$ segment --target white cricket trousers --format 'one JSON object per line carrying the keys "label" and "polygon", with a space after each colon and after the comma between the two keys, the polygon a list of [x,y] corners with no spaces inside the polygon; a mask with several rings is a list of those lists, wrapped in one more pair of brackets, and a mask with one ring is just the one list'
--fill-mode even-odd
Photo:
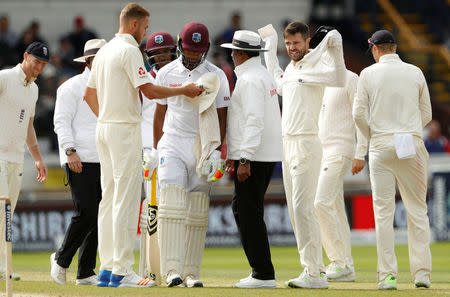
{"label": "white cricket trousers", "polygon": [[98,223],[98,240],[99,254],[101,265],[99,270],[111,270],[113,274],[126,275],[131,273],[134,262],[133,248],[136,236],[141,195],[142,181],[141,153],[142,145],[140,124],[112,123],[102,123],[98,122],[96,132],[96,143],[101,166],[102,199],[99,206]]}
{"label": "white cricket trousers", "polygon": [[370,141],[369,157],[370,175],[373,197],[373,204],[376,228],[378,264],[378,279],[382,280],[390,274],[397,276],[398,268],[394,247],[394,230],[393,225],[395,205],[396,182],[407,213],[408,239],[410,270],[413,277],[418,278],[430,277],[431,269],[430,234],[429,220],[427,214],[426,194],[427,190],[427,171],[428,153],[421,138],[414,137],[416,156],[410,159],[398,159],[394,145],[394,137],[392,135],[373,138]]}
{"label": "white cricket trousers", "polygon": [[337,155],[323,156],[321,168],[315,200],[315,208],[321,231],[322,244],[330,261],[335,262],[342,267],[353,267],[353,260],[351,254],[351,247],[350,230],[345,208],[343,182],[346,174],[352,166],[352,160],[342,155]]}
{"label": "white cricket trousers", "polygon": [[[2,160],[0,160],[0,198],[9,198],[11,202],[11,219],[13,218],[13,214],[15,209],[20,191],[22,182],[23,164],[18,163],[14,163]],[[0,266],[0,272],[6,271],[6,264],[5,225],[5,203],[2,199],[0,202]]]}
{"label": "white cricket trousers", "polygon": [[283,180],[290,219],[294,232],[300,257],[300,261],[303,267],[307,268],[309,274],[314,277],[318,277],[324,269],[322,253],[322,246],[320,236],[320,229],[314,207],[314,202],[319,175],[322,155],[322,145],[317,135],[300,135],[296,136],[283,136]]}

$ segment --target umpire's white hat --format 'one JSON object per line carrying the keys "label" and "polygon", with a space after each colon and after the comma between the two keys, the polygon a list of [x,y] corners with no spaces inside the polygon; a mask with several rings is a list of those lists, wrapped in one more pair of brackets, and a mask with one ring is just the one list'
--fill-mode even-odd
{"label": "umpire's white hat", "polygon": [[86,42],[84,48],[84,55],[80,57],[74,59],[75,62],[82,62],[82,63],[86,62],[86,58],[92,57],[95,56],[98,51],[101,47],[107,43],[106,40],[102,39],[91,39]]}
{"label": "umpire's white hat", "polygon": [[261,48],[261,40],[260,36],[256,33],[252,31],[246,30],[239,30],[235,32],[233,38],[232,43],[225,43],[221,45],[221,47],[239,50],[257,52],[262,52],[268,50]]}

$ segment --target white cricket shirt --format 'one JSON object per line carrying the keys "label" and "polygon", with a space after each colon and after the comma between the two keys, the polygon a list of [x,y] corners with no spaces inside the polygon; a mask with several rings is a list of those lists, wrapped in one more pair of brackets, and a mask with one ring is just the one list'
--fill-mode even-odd
{"label": "white cricket shirt", "polygon": [[97,118],[83,98],[90,72],[89,68],[86,67],[83,73],[76,75],[65,82],[58,88],[54,116],[54,130],[58,137],[60,160],[62,166],[68,161],[65,152],[67,148],[74,147],[82,162],[99,163],[99,159],[96,147],[95,138]]}
{"label": "white cricket shirt", "polygon": [[141,123],[141,102],[138,93],[138,87],[147,83],[151,83],[150,77],[145,67],[142,56],[135,39],[129,34],[116,34],[114,38],[101,48],[97,53],[91,71],[87,87],[96,88],[99,106],[99,114],[98,121],[102,123]]}
{"label": "white cricket shirt", "polygon": [[38,86],[33,82],[28,84],[25,80],[26,76],[19,63],[15,68],[0,71],[0,160],[16,163],[23,163],[24,157],[24,147],[28,129],[30,118],[34,116],[36,102],[38,98]]}
{"label": "white cricket shirt", "polygon": [[[422,130],[431,119],[431,110],[430,97],[426,81],[420,68],[402,61],[397,54],[387,54],[380,57],[380,61],[366,68],[361,72],[353,111],[354,120],[361,131],[368,139],[375,137],[390,135],[397,133],[403,134],[408,133],[422,138]],[[369,110],[369,119],[367,122],[366,115]]]}
{"label": "white cricket shirt", "polygon": [[[212,72],[218,75],[220,82],[220,87],[216,97],[216,108],[229,107],[230,95],[228,81],[223,71],[219,68],[206,60],[201,64],[191,71],[186,68],[182,63],[180,57],[160,69],[156,78],[156,84],[168,87],[177,87],[181,86],[185,83],[194,82],[204,74],[208,72]],[[184,99],[184,96],[175,96],[167,98],[155,100],[159,104],[167,105],[167,109],[163,128],[163,132],[183,137],[193,137],[197,136],[199,128],[199,116],[198,107]]]}
{"label": "white cricket shirt", "polygon": [[341,88],[337,87],[326,87],[324,94],[321,113],[319,119],[319,137],[321,141],[324,156],[330,156],[338,154],[351,159],[355,158],[363,161],[367,151],[367,141],[360,132],[357,135],[356,156],[355,153],[355,144],[356,130],[352,115],[352,109],[358,81],[358,75],[348,70],[346,72],[346,86]]}
{"label": "white cricket shirt", "polygon": [[269,162],[276,162],[282,160],[281,116],[276,88],[276,84],[272,76],[261,63],[260,57],[252,57],[234,69],[238,79],[235,87],[228,112],[227,129],[227,137],[228,159],[237,160],[244,158],[254,161]]}

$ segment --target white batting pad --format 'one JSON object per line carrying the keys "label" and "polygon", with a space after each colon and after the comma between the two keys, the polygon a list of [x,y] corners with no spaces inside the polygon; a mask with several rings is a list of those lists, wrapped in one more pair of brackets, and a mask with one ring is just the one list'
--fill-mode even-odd
{"label": "white batting pad", "polygon": [[161,190],[158,218],[158,235],[161,257],[161,275],[166,275],[168,271],[175,270],[178,274],[182,274],[182,258],[184,254],[184,240],[186,209],[186,193],[184,188],[178,185],[172,184],[166,184]]}

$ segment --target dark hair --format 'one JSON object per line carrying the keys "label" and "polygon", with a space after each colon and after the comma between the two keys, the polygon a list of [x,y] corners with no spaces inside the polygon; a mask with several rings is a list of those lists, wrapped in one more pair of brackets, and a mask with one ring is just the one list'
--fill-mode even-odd
{"label": "dark hair", "polygon": [[295,35],[296,33],[300,33],[305,40],[309,37],[310,37],[309,26],[301,22],[292,22],[288,24],[284,30],[284,37],[286,37],[288,35]]}
{"label": "dark hair", "polygon": [[256,57],[260,55],[260,53],[256,51],[255,52],[251,51],[245,51],[246,55],[247,53],[248,58],[251,58]]}

